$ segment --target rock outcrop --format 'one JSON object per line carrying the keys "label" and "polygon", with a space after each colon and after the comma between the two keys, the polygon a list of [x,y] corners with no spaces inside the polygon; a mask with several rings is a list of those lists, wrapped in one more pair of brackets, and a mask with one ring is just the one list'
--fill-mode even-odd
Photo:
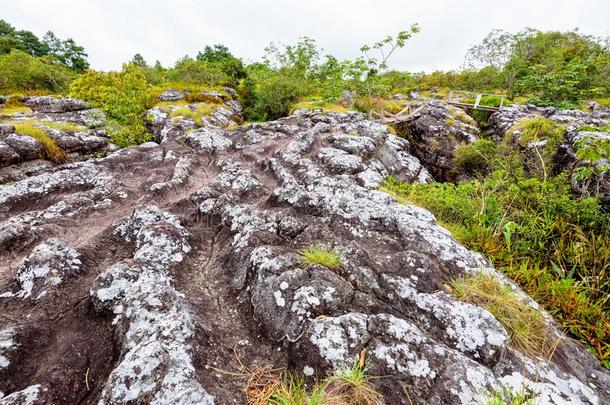
{"label": "rock outcrop", "polygon": [[418,117],[399,126],[399,133],[408,140],[412,148],[412,153],[421,160],[437,181],[451,180],[456,176],[453,172],[453,160],[457,147],[461,144],[467,144],[479,139],[479,130],[475,121],[462,110],[440,101],[419,99],[413,106],[414,108],[421,104],[423,108],[419,111]]}
{"label": "rock outcrop", "polygon": [[[92,153],[103,154],[115,149],[110,143],[109,137],[104,129],[106,118],[102,111],[91,107],[83,101],[70,98],[55,98],[48,95],[22,98],[23,103],[30,111],[5,114],[0,107],[0,182],[13,181],[24,178],[28,173],[40,172],[39,167],[46,171],[53,163],[63,163],[63,153],[68,161],[76,161],[89,158]],[[61,159],[48,153],[49,143],[53,144],[62,154]],[[41,132],[45,139],[31,135],[32,131]]]}
{"label": "rock outcrop", "polygon": [[[511,286],[523,301],[538,309],[536,304],[495,270],[485,258],[462,247],[425,209],[401,204],[378,189],[386,175],[412,182],[429,182],[433,178],[412,151],[416,147],[358,113],[326,113],[303,111],[276,121],[233,128],[239,116],[238,103],[199,122],[187,117],[176,120],[163,108],[150,110],[151,126],[160,141],[120,150],[93,161],[69,163],[0,188],[0,403],[60,403],[245,404],[244,380],[235,375],[238,359],[250,368],[270,364],[302,372],[310,379],[354,362],[364,348],[374,383],[386,404],[474,404],[491,391],[526,390],[544,403],[604,404],[610,401],[610,375],[586,349],[561,333],[547,315],[549,337],[556,345],[552,358],[532,358],[512,348],[507,331],[491,314],[477,306],[460,302],[445,292],[444,284],[453,277],[484,272]],[[323,245],[339,252],[341,264],[337,270],[301,263],[299,251],[307,245]],[[437,160],[433,170],[444,168]]]}

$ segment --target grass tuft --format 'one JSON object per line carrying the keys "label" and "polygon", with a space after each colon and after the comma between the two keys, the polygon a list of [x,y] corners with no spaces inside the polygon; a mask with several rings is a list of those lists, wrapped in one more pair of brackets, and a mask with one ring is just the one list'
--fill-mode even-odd
{"label": "grass tuft", "polygon": [[42,129],[29,122],[24,122],[22,123],[15,123],[14,125],[16,133],[21,134],[28,135],[38,140],[42,145],[48,159],[58,163],[65,163],[67,160],[66,152],[57,145],[56,141]]}
{"label": "grass tuft", "polygon": [[335,270],[339,268],[341,264],[340,254],[336,250],[332,250],[320,245],[311,245],[303,248],[300,253],[301,263],[307,266],[317,264],[324,266],[332,270]]}
{"label": "grass tuft", "polygon": [[488,393],[483,400],[485,405],[537,405],[536,397],[526,391],[522,388],[519,392],[513,392],[510,388],[506,388],[503,390],[499,390]]}
{"label": "grass tuft", "polygon": [[382,396],[371,384],[371,378],[367,373],[368,367],[364,362],[364,351],[360,357],[360,361],[354,362],[354,366],[341,368],[332,376],[327,379],[331,386],[329,397],[334,399],[333,404],[372,405],[378,405],[382,404]]}
{"label": "grass tuft", "polygon": [[491,276],[479,274],[455,280],[450,283],[452,295],[463,301],[483,307],[495,317],[506,329],[509,334],[513,346],[524,353],[530,355],[547,355],[551,348],[547,337],[547,326],[541,313],[520,300],[508,285],[502,285],[498,280]]}

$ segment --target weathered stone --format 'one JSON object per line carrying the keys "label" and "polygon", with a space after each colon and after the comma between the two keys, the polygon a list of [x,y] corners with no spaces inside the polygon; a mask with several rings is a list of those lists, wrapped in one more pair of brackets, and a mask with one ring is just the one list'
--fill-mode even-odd
{"label": "weathered stone", "polygon": [[33,111],[47,113],[60,113],[80,110],[84,110],[90,108],[88,103],[84,102],[84,101],[71,98],[56,98],[49,96],[33,96],[25,98],[25,105],[32,109]]}
{"label": "weathered stone", "polygon": [[23,160],[30,160],[39,159],[44,157],[44,149],[41,143],[37,140],[27,135],[11,134],[5,139],[5,143],[9,145],[20,157]]}
{"label": "weathered stone", "polygon": [[9,145],[4,142],[0,142],[0,166],[5,166],[10,165],[19,160],[20,158],[19,154],[12,149]]}
{"label": "weathered stone", "polygon": [[409,142],[412,148],[412,152],[424,165],[437,181],[454,179],[453,166],[453,157],[458,146],[463,143],[470,143],[478,139],[479,131],[474,121],[461,110],[439,101],[426,100],[420,112],[418,117],[401,125],[400,130]]}
{"label": "weathered stone", "polygon": [[170,89],[165,91],[159,96],[159,100],[162,101],[172,101],[183,100],[184,98],[184,94],[176,89]]}
{"label": "weathered stone", "polygon": [[0,136],[6,136],[15,132],[15,127],[12,125],[8,124],[4,124],[0,123]]}
{"label": "weathered stone", "polygon": [[[148,143],[114,152],[103,158],[65,165],[0,188],[0,290],[12,293],[2,298],[3,314],[20,323],[21,330],[37,329],[28,335],[29,347],[11,349],[22,358],[21,364],[36,364],[35,369],[21,368],[0,381],[0,389],[10,398],[20,397],[22,388],[37,384],[48,403],[246,403],[242,381],[228,375],[239,368],[235,358],[248,367],[270,364],[322,377],[365,356],[374,387],[382,393],[386,404],[471,404],[483,402],[485,394],[509,386],[552,404],[575,403],[601,404],[610,401],[610,373],[582,346],[562,334],[544,311],[548,337],[556,342],[554,357],[531,358],[514,349],[503,326],[485,309],[461,302],[444,291],[444,284],[455,277],[483,272],[513,287],[483,256],[461,246],[425,209],[399,203],[378,188],[388,175],[412,182],[429,182],[432,176],[412,153],[415,146],[359,113],[325,113],[301,110],[277,121],[240,127],[233,131],[210,122],[197,129],[175,123],[160,109],[153,109],[152,120],[162,144]],[[38,265],[32,252],[41,241],[59,238],[78,248],[80,269],[65,273],[69,280],[55,285],[35,283],[48,293],[41,296],[24,316],[24,301],[16,296],[19,279],[9,280],[21,261]],[[300,250],[313,244],[332,249],[340,256],[340,265],[332,268],[302,262]],[[515,295],[536,310],[540,308],[515,286]],[[52,264],[73,256],[67,251],[41,263]],[[82,390],[83,381],[93,383],[91,391]]]}

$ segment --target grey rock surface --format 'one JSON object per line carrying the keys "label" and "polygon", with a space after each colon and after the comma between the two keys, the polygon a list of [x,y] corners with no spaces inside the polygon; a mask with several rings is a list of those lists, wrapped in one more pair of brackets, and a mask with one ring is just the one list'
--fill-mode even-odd
{"label": "grey rock surface", "polygon": [[[401,204],[377,189],[389,175],[411,182],[429,182],[433,177],[412,153],[413,145],[357,112],[323,113],[304,110],[276,121],[228,129],[219,118],[200,127],[173,121],[162,109],[151,111],[160,144],[152,142],[117,151],[97,160],[67,164],[0,188],[0,291],[12,293],[0,298],[1,314],[13,342],[29,342],[27,347],[11,345],[11,356],[22,356],[0,375],[1,404],[13,404],[29,395],[32,403],[64,403],[245,404],[244,381],[233,375],[239,368],[236,358],[249,367],[268,365],[307,371],[308,379],[351,365],[365,348],[370,372],[385,404],[478,404],[490,390],[525,390],[547,404],[602,404],[610,402],[610,375],[584,347],[563,334],[548,316],[548,334],[557,347],[552,358],[527,357],[512,346],[505,328],[485,309],[459,301],[445,292],[444,283],[457,276],[484,272],[511,286],[524,302],[538,308],[532,300],[496,271],[484,257],[461,246],[425,209]],[[299,255],[302,247],[319,244],[339,252],[341,265],[336,269],[302,263]],[[35,278],[31,295],[21,295],[23,274],[44,274],[37,268],[43,255],[52,271]],[[57,268],[63,282],[52,283]]]}

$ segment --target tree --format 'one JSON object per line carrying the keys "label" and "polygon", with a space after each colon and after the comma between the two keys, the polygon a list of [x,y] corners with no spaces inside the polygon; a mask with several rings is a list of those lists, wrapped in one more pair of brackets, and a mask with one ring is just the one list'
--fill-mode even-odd
{"label": "tree", "polygon": [[[386,89],[380,78],[380,74],[388,68],[388,60],[396,50],[404,47],[409,39],[414,35],[420,32],[419,24],[415,23],[407,30],[399,32],[395,37],[389,36],[371,45],[364,45],[360,49],[364,56],[358,59],[352,67],[358,72],[362,72],[364,76],[363,87],[368,96],[368,104],[369,112],[373,108],[373,96],[382,94]],[[373,52],[377,53],[377,57],[369,55]]]}
{"label": "tree", "polygon": [[234,56],[227,47],[221,44],[216,44],[212,46],[205,46],[203,51],[198,53],[196,57],[197,61],[206,63],[219,69],[230,79],[226,84],[232,86],[237,86],[239,80],[245,78],[247,75],[241,59]]}
{"label": "tree", "polygon": [[465,66],[469,68],[477,68],[491,66],[501,70],[504,67],[511,57],[516,40],[516,36],[503,30],[495,29],[488,34],[479,45],[472,46],[467,52],[465,59]]}
{"label": "tree", "polygon": [[136,53],[132,59],[132,63],[137,66],[141,68],[147,68],[148,66],[145,60],[141,54],[137,53]]}
{"label": "tree", "polygon": [[47,32],[43,38],[43,43],[47,46],[49,50],[48,54],[55,58],[57,62],[66,66],[76,71],[81,72],[88,69],[89,65],[86,59],[87,55],[85,52],[83,47],[76,44],[74,40],[70,38],[63,41],[56,37],[52,31]]}

